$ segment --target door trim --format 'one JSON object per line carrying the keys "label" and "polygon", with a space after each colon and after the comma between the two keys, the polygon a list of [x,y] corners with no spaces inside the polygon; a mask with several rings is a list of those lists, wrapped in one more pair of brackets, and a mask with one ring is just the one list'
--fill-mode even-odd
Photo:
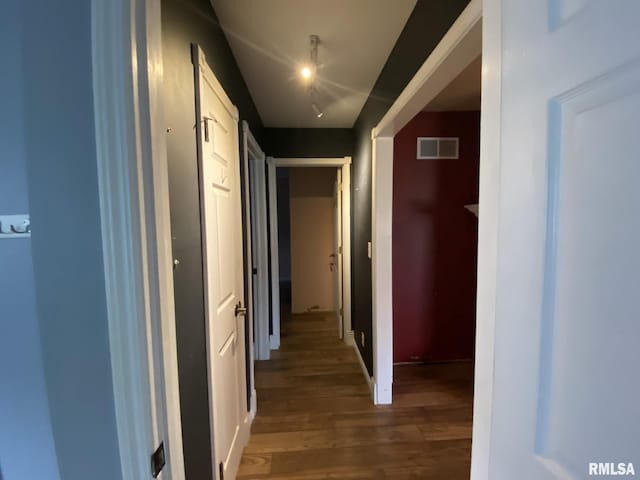
{"label": "door trim", "polygon": [[[255,360],[268,360],[270,356],[271,345],[269,331],[269,239],[267,233],[267,212],[266,157],[250,130],[247,122],[243,120],[243,163],[246,174],[244,180],[247,205],[245,224],[247,229],[248,261],[252,261],[252,257],[255,253],[257,273],[255,283],[253,279],[252,266],[246,268],[249,283],[251,287],[251,295],[247,295],[247,308],[251,309],[251,326],[255,325],[252,346],[254,350]],[[253,224],[251,215],[253,200],[259,211]],[[252,235],[254,226],[256,230],[257,245],[253,245]],[[257,311],[253,311],[253,297],[254,293],[256,297]]]}
{"label": "door trim", "polygon": [[[178,379],[169,207],[168,180],[163,101],[162,55],[160,4],[152,0],[113,0],[109,2],[92,0],[92,50],[97,160],[110,351],[119,449],[123,480],[135,480],[149,477],[149,460],[163,429],[167,461],[162,478],[178,480],[185,479]],[[153,385],[163,384],[163,398],[154,398]],[[151,404],[155,400],[166,409],[166,417]]]}
{"label": "door trim", "polygon": [[500,0],[471,0],[467,6],[380,122],[372,131],[373,162],[372,201],[372,234],[374,379],[375,403],[391,403],[393,374],[392,362],[393,342],[392,292],[390,283],[383,280],[390,277],[392,265],[391,210],[392,192],[393,138],[407,123],[475,58],[482,53],[482,83],[479,216],[478,258],[473,426],[471,476],[472,480],[488,480],[488,475],[493,399],[494,351],[496,288],[496,272],[500,165],[501,161],[501,91],[502,25]]}
{"label": "door trim", "polygon": [[[409,83],[372,132],[372,311],[374,400],[376,404],[392,404],[393,364],[393,304],[392,281],[393,147],[395,135],[473,61],[482,53],[482,0],[471,0]],[[477,331],[481,330],[479,317]],[[496,108],[492,105],[486,108]]]}
{"label": "door trim", "polygon": [[[329,158],[276,158],[268,157],[267,162],[269,166],[270,177],[274,180],[269,182],[269,198],[275,200],[277,196],[276,169],[280,167],[331,167],[340,168],[342,173],[343,202],[342,209],[343,257],[343,339],[346,343],[352,344],[353,337],[351,315],[351,177],[350,173],[352,161],[351,157]],[[280,280],[277,236],[278,224],[277,205],[273,206],[269,215],[270,229],[275,238],[275,242],[271,244],[277,248],[271,250],[272,269],[271,274],[271,284],[279,287]],[[278,298],[274,296],[273,309],[273,326],[274,332],[280,332],[280,322],[279,293]]]}
{"label": "door trim", "polygon": [[276,168],[272,161],[270,156],[267,160],[267,172],[269,207],[268,211],[269,219],[269,243],[271,278],[269,279],[271,284],[271,301],[272,309],[271,313],[272,323],[272,333],[270,336],[270,346],[272,350],[279,350],[281,338],[280,331],[280,297],[279,282],[273,282],[274,272],[279,271],[279,255],[277,209],[277,187]]}

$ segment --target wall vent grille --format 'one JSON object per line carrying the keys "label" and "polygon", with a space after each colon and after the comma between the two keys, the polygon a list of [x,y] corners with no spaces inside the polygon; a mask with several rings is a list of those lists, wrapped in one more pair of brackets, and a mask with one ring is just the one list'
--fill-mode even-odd
{"label": "wall vent grille", "polygon": [[440,159],[459,159],[459,137],[417,137],[417,160]]}

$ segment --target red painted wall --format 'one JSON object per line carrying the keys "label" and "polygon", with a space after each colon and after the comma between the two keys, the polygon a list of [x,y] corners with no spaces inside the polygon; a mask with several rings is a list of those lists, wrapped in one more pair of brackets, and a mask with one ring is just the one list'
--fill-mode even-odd
{"label": "red painted wall", "polygon": [[[421,112],[396,136],[394,144],[393,249],[394,362],[423,361],[442,361],[473,358],[475,327],[477,244],[477,218],[463,206],[478,202],[480,112]],[[418,136],[447,137],[459,137],[459,159],[416,160],[416,145]]]}

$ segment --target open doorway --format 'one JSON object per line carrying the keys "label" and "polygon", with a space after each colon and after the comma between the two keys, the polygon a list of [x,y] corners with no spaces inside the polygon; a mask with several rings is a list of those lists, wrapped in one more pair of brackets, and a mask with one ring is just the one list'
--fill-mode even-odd
{"label": "open doorway", "polygon": [[269,210],[271,277],[272,292],[278,292],[272,299],[272,332],[280,337],[280,320],[290,314],[330,313],[334,321],[334,333],[349,345],[353,345],[353,334],[351,329],[350,228],[350,157],[334,159],[269,159]]}
{"label": "open doorway", "polygon": [[442,427],[451,438],[471,440],[474,372],[474,347],[476,324],[477,255],[480,135],[481,62],[478,57],[394,136],[393,155],[392,253],[393,315],[393,402],[402,404],[407,398],[422,395],[423,403],[429,407],[434,401],[448,407],[441,413],[442,425],[435,419],[431,425],[434,429]]}

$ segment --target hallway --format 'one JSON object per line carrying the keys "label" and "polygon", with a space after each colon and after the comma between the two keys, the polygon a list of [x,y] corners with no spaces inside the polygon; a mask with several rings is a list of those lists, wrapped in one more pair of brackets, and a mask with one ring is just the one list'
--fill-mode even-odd
{"label": "hallway", "polygon": [[258,412],[253,424],[250,441],[244,451],[238,479],[320,480],[325,479],[465,479],[469,477],[471,430],[473,369],[471,363],[455,363],[434,365],[395,367],[394,405],[374,407],[355,352],[337,338],[335,320],[331,314],[283,315],[281,350],[272,352],[272,360],[256,363],[256,385],[258,393]]}

